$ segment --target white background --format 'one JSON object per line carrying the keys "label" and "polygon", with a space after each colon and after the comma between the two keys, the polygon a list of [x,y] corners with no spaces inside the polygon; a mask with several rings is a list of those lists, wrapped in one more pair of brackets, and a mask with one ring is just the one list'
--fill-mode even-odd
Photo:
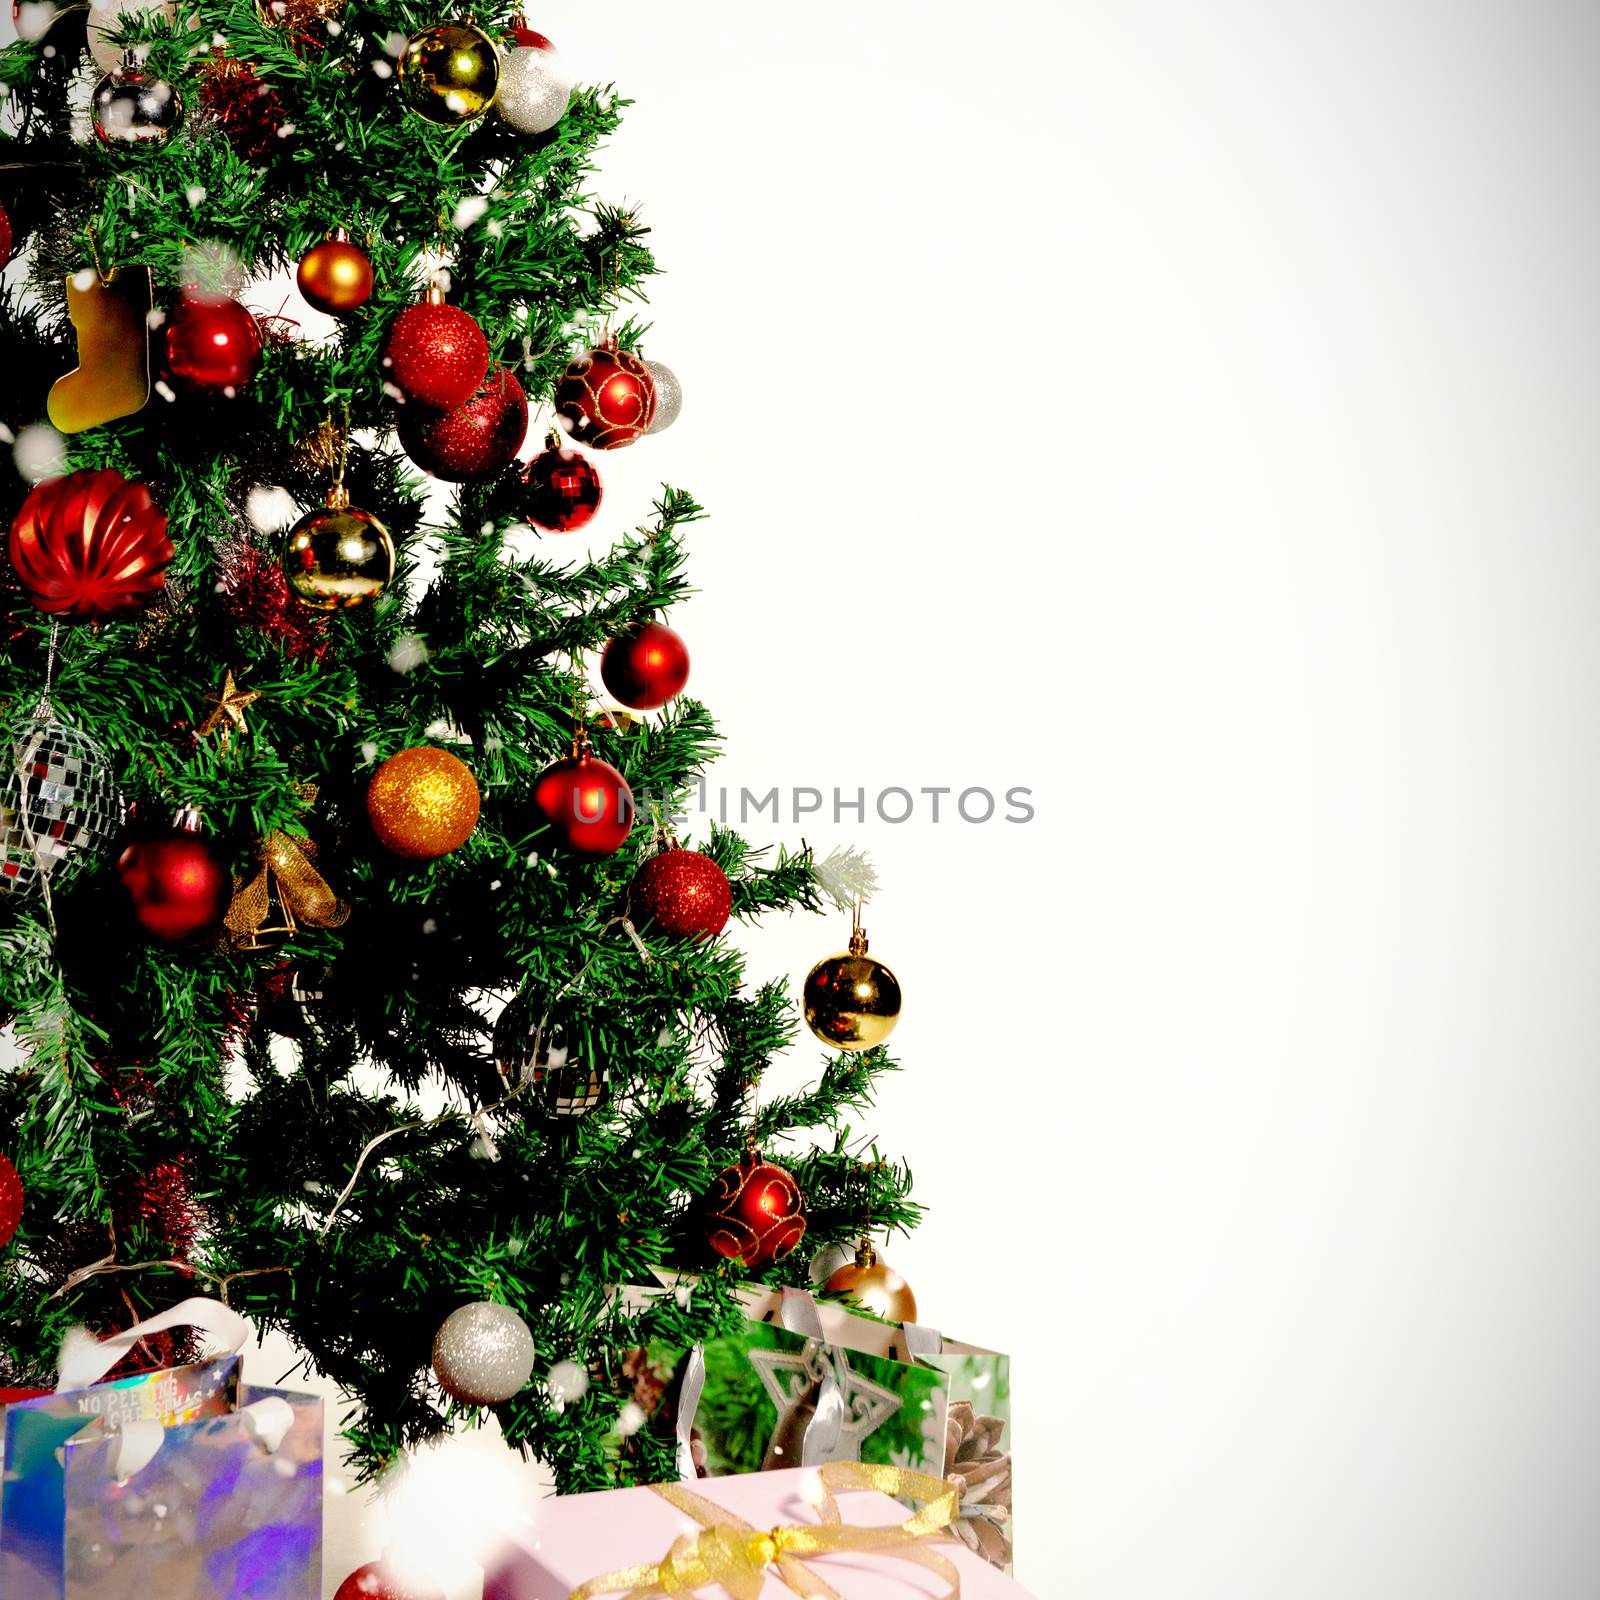
{"label": "white background", "polygon": [[[886,884],[869,927],[909,995],[897,1078],[869,1126],[913,1161],[929,1224],[893,1251],[933,1323],[1016,1355],[1018,1575],[1047,1600],[1574,1597],[1600,1593],[1600,1504],[1597,910],[1597,338],[1600,13],[1587,5],[1211,3],[770,5],[548,0],[531,17],[584,72],[638,99],[596,189],[644,203],[664,265],[647,352],[677,369],[689,398],[676,430],[607,461],[610,533],[639,519],[659,478],[690,486],[716,513],[693,541],[700,596],[677,616],[730,749],[716,776],[735,787],[1032,786],[1039,810],[1031,826],[818,821],[754,834],[866,845]],[[802,973],[842,929],[798,921],[750,937],[756,973]]]}

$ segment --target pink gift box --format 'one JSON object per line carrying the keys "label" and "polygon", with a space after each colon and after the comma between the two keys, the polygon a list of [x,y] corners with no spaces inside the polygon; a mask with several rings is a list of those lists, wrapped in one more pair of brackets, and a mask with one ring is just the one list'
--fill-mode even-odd
{"label": "pink gift box", "polygon": [[[679,1536],[699,1533],[702,1525],[648,1488],[629,1488],[539,1501],[490,1574],[483,1600],[564,1600],[582,1584],[623,1567],[662,1562]],[[760,1530],[819,1523],[817,1473],[807,1468],[698,1481],[688,1488]],[[934,1600],[949,1593],[947,1581],[934,1573],[887,1553],[846,1552],[805,1557],[806,1562],[847,1600]],[[1032,1600],[1027,1590],[957,1542],[938,1537],[925,1542],[959,1570],[962,1600]],[[904,1504],[874,1491],[849,1491],[836,1496],[844,1523],[856,1527],[896,1526],[912,1515]],[[795,1600],[795,1592],[769,1571],[759,1600]],[[714,1584],[697,1591],[697,1600],[727,1600],[726,1591]]]}

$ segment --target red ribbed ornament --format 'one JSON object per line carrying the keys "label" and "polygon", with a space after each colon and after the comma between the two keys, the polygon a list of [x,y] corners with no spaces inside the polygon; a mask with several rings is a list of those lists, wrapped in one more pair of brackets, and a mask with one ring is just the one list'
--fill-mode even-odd
{"label": "red ribbed ornament", "polygon": [[448,482],[459,483],[495,477],[512,463],[526,436],[530,412],[524,390],[515,375],[504,366],[493,366],[476,395],[463,406],[441,413],[410,405],[401,412],[398,423],[399,440],[413,462],[432,475]]}
{"label": "red ribbed ornament", "polygon": [[633,920],[642,927],[677,937],[708,938],[720,933],[731,916],[731,885],[720,867],[706,855],[685,849],[668,849],[643,864],[634,877],[630,892]]}
{"label": "red ribbed ornament", "polygon": [[466,405],[477,394],[489,371],[489,350],[485,336],[473,317],[461,308],[445,303],[440,295],[404,309],[393,323],[383,359],[384,371],[409,401],[442,412]]}
{"label": "red ribbed ornament", "polygon": [[10,529],[9,553],[12,566],[35,608],[66,622],[89,622],[137,611],[165,584],[165,571],[176,551],[167,534],[167,518],[144,485],[130,483],[116,470],[76,472],[41,483],[30,492]]}

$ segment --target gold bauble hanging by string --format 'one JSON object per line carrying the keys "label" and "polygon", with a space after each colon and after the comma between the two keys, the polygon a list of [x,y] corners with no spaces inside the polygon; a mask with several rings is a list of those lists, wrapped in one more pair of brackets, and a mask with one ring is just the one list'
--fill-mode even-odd
{"label": "gold bauble hanging by string", "polygon": [[373,515],[352,505],[343,484],[336,484],[329,492],[325,506],[305,516],[289,531],[281,560],[289,588],[300,601],[318,611],[333,611],[367,605],[378,599],[394,576],[395,548],[386,527]]}
{"label": "gold bauble hanging by string", "polygon": [[899,1323],[915,1322],[917,1318],[916,1298],[904,1278],[880,1259],[869,1239],[863,1239],[853,1261],[839,1268],[827,1279],[825,1290],[848,1295],[864,1309],[882,1320]]}
{"label": "gold bauble hanging by string", "polygon": [[398,67],[399,88],[407,106],[428,121],[443,125],[461,124],[483,114],[495,100],[500,74],[500,55],[492,39],[477,27],[463,23],[442,23],[421,29],[408,39]]}
{"label": "gold bauble hanging by string", "polygon": [[804,1019],[813,1033],[826,1044],[843,1051],[863,1051],[882,1044],[894,1030],[902,1009],[901,987],[891,969],[868,953],[868,940],[858,925],[852,933],[849,951],[825,958],[812,968],[805,981],[803,996]]}

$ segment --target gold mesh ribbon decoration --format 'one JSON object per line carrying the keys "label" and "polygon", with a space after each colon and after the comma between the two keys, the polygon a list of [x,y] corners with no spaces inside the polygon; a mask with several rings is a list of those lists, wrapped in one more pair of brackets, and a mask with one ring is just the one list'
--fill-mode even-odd
{"label": "gold mesh ribbon decoration", "polygon": [[224,921],[238,949],[265,949],[272,939],[287,939],[302,926],[324,930],[344,925],[351,913],[350,904],[335,894],[314,863],[315,848],[310,841],[276,828],[263,839],[259,852],[260,868],[252,878],[238,882]]}
{"label": "gold mesh ribbon decoration", "polygon": [[[958,1512],[958,1488],[939,1478],[888,1466],[841,1462],[821,1467],[820,1524],[777,1527],[764,1532],[679,1484],[657,1485],[653,1491],[701,1524],[702,1532],[681,1536],[661,1563],[624,1568],[593,1579],[572,1591],[567,1600],[592,1600],[619,1593],[626,1600],[695,1600],[700,1591],[716,1584],[735,1600],[758,1600],[769,1571],[802,1600],[844,1600],[806,1558],[844,1552],[877,1554],[913,1563],[934,1573],[949,1585],[945,1600],[960,1600],[960,1574],[954,1563],[930,1545],[936,1536],[943,1537]],[[885,1527],[857,1528],[843,1523],[834,1492],[867,1488],[926,1503],[905,1522]]]}

